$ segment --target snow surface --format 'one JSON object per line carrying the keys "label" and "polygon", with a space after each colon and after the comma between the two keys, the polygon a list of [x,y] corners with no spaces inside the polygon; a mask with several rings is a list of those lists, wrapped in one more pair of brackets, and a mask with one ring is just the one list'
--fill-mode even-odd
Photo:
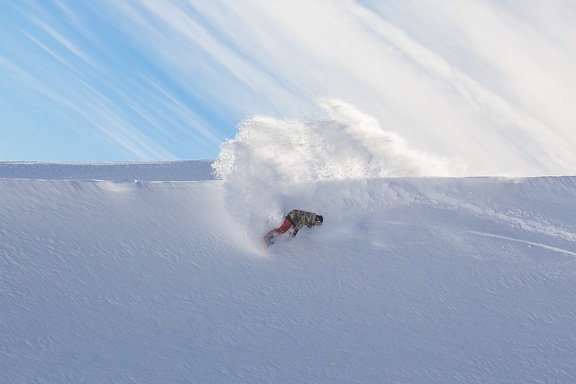
{"label": "snow surface", "polygon": [[[273,166],[253,148],[263,140],[260,123],[244,123],[235,139],[225,144],[214,170],[223,179],[207,179],[207,162],[164,163],[161,173],[153,164],[26,164],[0,163],[0,383],[14,383],[485,383],[576,382],[576,177],[507,178],[389,177],[350,170],[347,160],[338,161],[336,155],[308,156],[308,166],[282,167],[282,148],[269,148],[280,162]],[[261,235],[293,208],[309,209],[325,216],[324,226],[304,230],[295,238],[284,237],[268,251],[261,247]],[[356,153],[360,168],[369,169],[377,154],[348,146],[353,141],[334,134],[334,148]],[[399,152],[393,159],[400,169],[413,169],[413,157]],[[325,160],[331,160],[334,173],[317,173]],[[287,122],[278,122],[271,130],[280,136]],[[163,173],[179,181],[154,181]]]}
{"label": "snow surface", "polygon": [[79,180],[88,178],[102,180],[131,179],[135,180],[166,181],[209,180],[213,179],[212,161],[177,161],[155,162],[106,162],[74,163],[70,162],[60,163],[17,162],[0,161],[0,178],[42,179],[59,180],[69,180],[74,179]]}

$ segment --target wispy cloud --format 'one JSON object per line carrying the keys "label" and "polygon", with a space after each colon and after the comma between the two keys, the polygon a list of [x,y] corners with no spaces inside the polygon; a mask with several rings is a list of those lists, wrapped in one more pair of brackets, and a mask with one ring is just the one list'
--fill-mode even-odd
{"label": "wispy cloud", "polygon": [[[194,105],[185,104],[185,92],[166,86],[157,78],[159,74],[137,62],[132,69],[127,62],[124,67],[118,66],[116,56],[131,53],[119,51],[93,32],[87,33],[86,21],[76,15],[77,20],[70,24],[58,19],[59,13],[33,4],[24,3],[15,9],[21,21],[11,29],[17,36],[2,36],[5,50],[0,56],[0,66],[3,70],[1,81],[5,86],[5,97],[10,98],[16,93],[24,94],[28,102],[19,113],[38,108],[45,110],[50,115],[63,117],[69,123],[70,135],[56,140],[73,140],[73,133],[99,142],[101,147],[115,149],[117,156],[138,159],[172,159],[185,157],[187,153],[211,157],[222,139],[207,129],[211,123],[194,110]],[[46,135],[50,144],[50,121],[38,121],[36,129],[39,135]],[[75,14],[70,8],[65,8],[67,16]]]}
{"label": "wispy cloud", "polygon": [[[440,1],[391,3],[324,0],[291,2],[282,6],[270,1],[161,3],[143,0],[137,4],[111,3],[119,23],[129,33],[167,70],[171,70],[190,90],[237,114],[259,112],[288,115],[301,112],[314,94],[323,93],[345,99],[376,116],[386,127],[397,131],[419,149],[461,158],[469,163],[471,173],[566,173],[575,162],[574,131],[566,128],[574,116],[565,103],[574,91],[574,84],[566,83],[570,66],[574,61],[573,52],[565,51],[566,43],[553,44],[555,38],[574,30],[565,16],[556,27],[550,20],[559,18],[553,11],[538,21],[538,6],[514,9],[501,2],[467,0],[454,4]],[[545,2],[548,8],[573,8],[568,2]],[[547,71],[546,61],[554,62],[553,73]],[[549,58],[542,61],[542,53]]]}
{"label": "wispy cloud", "polygon": [[[573,149],[566,140],[563,130],[553,126],[548,126],[539,119],[538,113],[520,107],[515,99],[503,92],[499,80],[494,78],[475,79],[465,67],[461,69],[451,64],[444,58],[411,39],[403,30],[384,21],[379,17],[361,9],[357,9],[366,26],[376,35],[397,47],[406,57],[407,61],[415,65],[432,80],[443,83],[452,90],[464,106],[453,104],[454,113],[458,109],[469,108],[474,122],[480,117],[485,125],[481,131],[488,140],[504,141],[518,155],[527,159],[537,157],[548,166],[550,170],[558,167],[568,169],[576,160]],[[461,23],[464,15],[476,18],[486,19],[482,25],[502,27],[495,16],[496,12],[490,4],[486,3],[481,5],[470,3],[454,15]],[[526,67],[516,56],[512,56],[508,62],[502,62],[502,55],[495,52],[487,57],[493,61],[493,66],[509,72],[511,64],[517,68]],[[526,37],[520,38],[517,31],[505,45],[511,47],[517,47]],[[510,31],[503,28],[494,35],[499,39],[510,37]],[[518,96],[530,93],[530,89],[520,83],[514,88],[516,91],[523,90]],[[507,25],[512,25],[511,15],[500,15],[499,19]],[[460,25],[461,29],[474,24],[471,19]],[[512,79],[514,70],[503,78]],[[549,76],[548,82],[551,86],[555,76]],[[537,70],[528,70],[534,75],[540,75]],[[491,42],[486,45],[492,47],[499,44]],[[472,52],[482,51],[469,46]],[[435,104],[435,98],[430,98],[431,103]],[[447,7],[446,11],[454,11],[451,7]],[[437,127],[434,131],[442,133]],[[484,150],[490,148],[488,143]],[[536,97],[543,96],[538,92]],[[525,51],[523,57],[528,58]],[[541,77],[536,81],[544,81]]]}
{"label": "wispy cloud", "polygon": [[377,118],[384,129],[398,133],[415,149],[458,159],[468,164],[467,174],[570,174],[576,161],[576,130],[571,129],[576,113],[571,104],[576,97],[576,79],[572,74],[576,58],[574,17],[576,6],[571,0],[522,2],[487,0],[382,2],[375,0],[295,0],[281,4],[265,0],[223,1],[105,1],[81,6],[69,0],[56,0],[48,7],[30,0],[14,8],[24,21],[19,27],[20,39],[1,38],[10,48],[0,61],[0,66],[18,77],[30,91],[80,115],[97,132],[139,158],[181,158],[187,146],[191,153],[216,154],[219,143],[233,135],[236,123],[254,113],[299,118],[310,110],[314,96],[324,94],[344,100]]}

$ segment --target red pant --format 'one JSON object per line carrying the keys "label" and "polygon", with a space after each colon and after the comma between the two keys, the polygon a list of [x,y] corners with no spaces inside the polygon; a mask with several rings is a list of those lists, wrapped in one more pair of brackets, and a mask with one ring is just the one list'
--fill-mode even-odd
{"label": "red pant", "polygon": [[292,227],[292,223],[287,219],[285,219],[282,225],[278,228],[272,230],[266,235],[273,236],[271,237],[278,235],[278,234],[282,234],[286,232]]}

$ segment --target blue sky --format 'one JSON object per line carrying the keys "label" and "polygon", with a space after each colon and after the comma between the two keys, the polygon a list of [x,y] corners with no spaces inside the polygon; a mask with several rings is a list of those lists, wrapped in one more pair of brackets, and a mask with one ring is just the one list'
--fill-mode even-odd
{"label": "blue sky", "polygon": [[177,0],[87,1],[64,0],[0,0],[0,160],[75,161],[158,160],[215,158],[223,141],[234,137],[238,123],[254,114],[299,120],[314,114],[314,98],[320,95],[338,98],[377,118],[382,128],[400,134],[413,149],[463,161],[471,174],[508,172],[522,174],[564,174],[576,164],[576,131],[573,127],[576,95],[574,28],[576,5],[570,0],[499,1],[481,0],[418,0],[395,2],[376,0],[296,0],[284,3],[261,0],[223,1]]}

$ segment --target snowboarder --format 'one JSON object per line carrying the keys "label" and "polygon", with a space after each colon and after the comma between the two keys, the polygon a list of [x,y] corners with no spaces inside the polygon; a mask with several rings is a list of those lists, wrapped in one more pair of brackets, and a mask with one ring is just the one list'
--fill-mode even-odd
{"label": "snowboarder", "polygon": [[286,215],[284,221],[281,226],[268,232],[263,238],[268,246],[272,245],[274,237],[280,234],[287,232],[290,228],[294,228],[290,235],[294,237],[304,225],[310,228],[318,225],[322,225],[323,221],[323,216],[315,214],[316,213],[293,209]]}

